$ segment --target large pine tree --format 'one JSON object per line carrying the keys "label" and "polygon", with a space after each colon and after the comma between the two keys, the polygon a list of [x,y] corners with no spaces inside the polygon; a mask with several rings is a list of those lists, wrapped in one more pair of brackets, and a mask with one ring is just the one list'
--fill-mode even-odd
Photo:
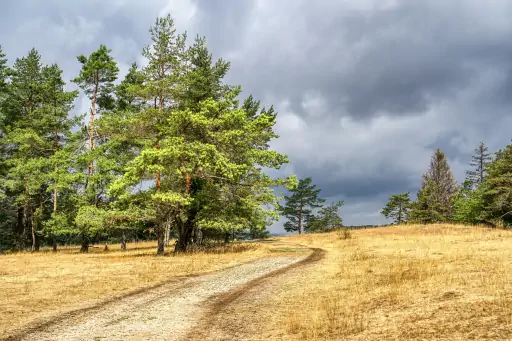
{"label": "large pine tree", "polygon": [[115,167],[115,154],[110,153],[105,147],[99,148],[105,141],[105,137],[99,134],[97,128],[99,116],[102,112],[115,109],[114,84],[119,70],[115,61],[111,55],[111,50],[104,45],[100,45],[99,49],[88,56],[81,55],[76,58],[82,65],[79,75],[73,80],[83,90],[90,100],[89,122],[87,126],[88,142],[88,149],[83,154],[83,159],[87,165],[87,174],[84,187],[85,195],[79,197],[79,208],[75,221],[82,237],[81,252],[88,252],[90,238],[101,231],[103,224],[100,220],[91,218],[91,216],[103,216],[102,210],[107,201],[106,194],[109,185],[116,178],[111,168]]}
{"label": "large pine tree", "polygon": [[[269,187],[284,182],[271,179],[262,172],[262,168],[277,168],[288,160],[285,156],[269,149],[268,141],[276,136],[272,129],[275,123],[275,113],[263,110],[253,114],[240,107],[237,98],[241,91],[238,87],[223,86],[222,81],[229,65],[222,61],[213,62],[203,39],[197,39],[189,49],[185,45],[185,35],[176,34],[172,17],[158,18],[150,31],[152,44],[142,51],[149,63],[141,72],[143,79],[142,85],[131,87],[137,100],[145,106],[129,118],[130,125],[144,141],[140,152],[128,165],[123,175],[110,189],[122,200],[130,201],[142,197],[146,198],[145,202],[153,212],[158,241],[157,254],[163,254],[165,245],[165,225],[170,219],[176,228],[177,240],[175,251],[186,251],[197,227],[222,231],[231,231],[264,226],[275,212],[264,210],[264,205],[275,204],[275,197]],[[154,184],[151,188],[135,190],[137,184],[151,179]]]}
{"label": "large pine tree", "polygon": [[311,217],[314,209],[322,206],[322,204],[325,200],[318,197],[321,190],[316,188],[316,185],[312,184],[312,178],[309,177],[304,179],[299,180],[298,186],[294,189],[290,190],[291,194],[292,195],[284,197],[285,205],[281,207],[281,212],[288,220],[284,225],[285,230],[289,232],[297,231],[300,235],[303,231],[304,222]]}

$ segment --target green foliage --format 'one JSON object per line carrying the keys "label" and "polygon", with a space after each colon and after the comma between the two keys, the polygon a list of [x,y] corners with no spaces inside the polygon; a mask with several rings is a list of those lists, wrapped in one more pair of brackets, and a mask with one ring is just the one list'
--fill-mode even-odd
{"label": "green foliage", "polygon": [[78,210],[78,212],[75,218],[75,223],[79,231],[80,235],[89,237],[104,233],[105,233],[105,226],[107,218],[107,214],[105,210],[102,209],[95,206],[81,206]]}
{"label": "green foliage", "polygon": [[339,208],[344,204],[343,200],[338,202],[334,202],[321,208],[318,215],[312,216],[314,215],[308,216],[305,227],[305,230],[309,232],[323,232],[330,231],[342,225],[342,219],[339,214]]}
{"label": "green foliage", "polygon": [[500,154],[499,157],[488,165],[488,175],[481,187],[481,198],[483,205],[482,219],[487,222],[492,223],[501,220],[506,227],[512,225],[512,145],[508,145]]}
{"label": "green foliage", "polygon": [[420,222],[425,223],[442,222],[450,220],[452,216],[454,199],[458,189],[449,165],[443,152],[437,149],[431,159],[429,170],[422,176],[422,185],[418,193],[416,202],[412,204],[410,213],[408,217],[410,221]]}
{"label": "green foliage", "polygon": [[453,219],[454,221],[467,224],[476,224],[482,222],[483,200],[482,193],[483,195],[483,186],[481,185],[476,190],[472,190],[473,182],[469,180],[465,180],[456,196],[454,204]]}
{"label": "green foliage", "polygon": [[410,211],[411,205],[409,194],[409,192],[405,193],[392,195],[389,199],[388,202],[381,212],[387,219],[391,218],[395,224],[400,224],[406,222],[408,213]]}
{"label": "green foliage", "polygon": [[196,241],[204,230],[227,235],[246,234],[254,238],[267,236],[266,227],[278,218],[278,199],[273,189],[282,186],[292,189],[297,186],[297,178],[275,179],[264,173],[265,169],[277,169],[288,160],[286,156],[270,149],[270,141],[278,137],[273,129],[277,115],[272,107],[265,109],[252,96],[240,101],[241,87],[224,84],[223,79],[229,70],[229,63],[221,59],[214,61],[204,38],[198,37],[187,47],[185,34],[176,33],[172,17],[158,18],[150,33],[151,43],[141,53],[148,63],[141,70],[134,63],[125,78],[116,86],[118,67],[105,44],[88,56],[81,55],[77,58],[82,67],[74,81],[91,101],[87,124],[84,115],[70,116],[78,91],[66,92],[61,69],[56,65],[42,65],[39,53],[32,49],[26,57],[17,59],[12,69],[7,69],[4,54],[0,51],[0,230],[0,236],[9,240],[8,247],[17,246],[21,248],[31,239],[33,247],[40,238],[52,243],[65,238],[81,238],[83,251],[87,251],[89,242],[129,229],[136,234],[147,228],[156,228],[160,254],[164,226],[172,226],[178,241],[175,251],[184,251],[192,240]]}
{"label": "green foliage", "polygon": [[312,210],[319,207],[326,200],[318,198],[321,189],[316,189],[316,185],[312,185],[312,181],[311,177],[303,179],[299,180],[297,187],[290,190],[291,195],[284,197],[285,201],[285,205],[280,207],[280,211],[288,220],[284,225],[285,230],[289,232],[298,231],[301,235],[303,228],[303,224],[305,220],[311,219]]}
{"label": "green foliage", "polygon": [[117,78],[119,70],[116,63],[110,54],[111,50],[104,45],[100,45],[100,48],[87,57],[83,55],[78,56],[77,59],[82,65],[79,75],[72,81],[77,84],[78,84],[88,97],[98,103],[100,108],[112,109],[113,107],[114,99],[112,95],[114,91],[114,82]]}

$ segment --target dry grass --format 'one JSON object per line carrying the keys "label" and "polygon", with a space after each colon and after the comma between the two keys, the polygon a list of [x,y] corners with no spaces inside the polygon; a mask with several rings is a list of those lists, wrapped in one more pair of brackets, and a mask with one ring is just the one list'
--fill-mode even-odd
{"label": "dry grass", "polygon": [[286,240],[322,248],[328,251],[325,259],[315,267],[300,275],[300,283],[288,284],[274,301],[273,317],[269,326],[272,335],[279,335],[279,339],[320,340],[471,340],[512,340],[512,232],[475,227],[434,225],[430,226],[410,226],[352,231],[352,239],[342,239],[335,233],[291,237]]}
{"label": "dry grass", "polygon": [[44,252],[34,254],[26,253],[19,253],[0,256],[0,285],[2,296],[0,303],[0,339],[9,335],[26,325],[47,317],[56,315],[71,309],[82,308],[131,291],[150,286],[182,276],[218,270],[259,258],[272,256],[267,247],[261,244],[247,243],[214,248],[208,252],[201,252],[176,256],[155,257],[156,247],[154,243],[128,244],[128,251],[121,251],[117,245],[109,246],[110,252],[103,252],[103,247],[91,249],[90,254],[78,254],[78,248],[63,248],[58,253]]}

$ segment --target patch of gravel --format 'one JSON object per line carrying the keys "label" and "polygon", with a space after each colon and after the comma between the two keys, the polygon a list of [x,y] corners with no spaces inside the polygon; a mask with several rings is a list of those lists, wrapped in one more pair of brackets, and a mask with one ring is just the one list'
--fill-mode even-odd
{"label": "patch of gravel", "polygon": [[64,341],[103,340],[178,340],[200,321],[207,305],[214,297],[230,291],[251,281],[304,259],[304,257],[280,257],[255,261],[210,274],[197,277],[185,278],[180,282],[168,284],[117,301],[94,310],[81,313],[50,326],[43,330],[33,332],[24,336],[21,340],[60,340]]}

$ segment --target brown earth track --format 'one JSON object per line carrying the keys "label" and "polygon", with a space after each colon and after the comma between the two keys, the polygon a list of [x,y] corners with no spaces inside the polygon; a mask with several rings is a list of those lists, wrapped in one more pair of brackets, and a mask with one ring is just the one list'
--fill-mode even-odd
{"label": "brown earth track", "polygon": [[292,269],[299,267],[322,260],[325,255],[325,250],[318,248],[311,248],[313,251],[308,257],[303,260],[280,269],[258,278],[248,283],[243,286],[232,291],[221,295],[215,299],[215,302],[211,308],[210,314],[210,318],[214,317],[217,314],[224,309],[226,305],[228,305],[248,291],[264,282],[273,277],[279,276]]}
{"label": "brown earth track", "polygon": [[[297,268],[315,263],[324,259],[326,252],[326,250],[319,248],[313,248],[302,245],[298,245],[313,251],[307,258],[280,269],[274,271],[266,275],[253,280],[238,288],[220,295],[216,297],[212,303],[207,309],[204,315],[205,317],[202,319],[197,327],[202,326],[213,326],[216,318],[231,304],[239,298],[253,289],[263,284],[271,279],[282,275],[289,271]],[[204,328],[193,328],[186,336],[183,340],[201,340],[205,339],[205,332],[208,331]]]}
{"label": "brown earth track", "polygon": [[[211,273],[213,272],[203,272],[195,274],[175,277],[165,281],[138,289],[103,300],[102,301],[85,307],[71,310],[67,312],[46,318],[42,320],[31,323],[24,327],[17,333],[6,337],[0,338],[0,341],[18,341],[23,339],[28,334],[43,331],[53,325],[78,316],[82,314],[95,311],[115,303],[120,300],[126,299],[163,287],[167,285],[176,284],[186,279],[200,277]],[[253,262],[253,260],[240,263],[217,271],[229,270],[229,269]],[[179,288],[186,288],[187,284],[182,284]]]}

